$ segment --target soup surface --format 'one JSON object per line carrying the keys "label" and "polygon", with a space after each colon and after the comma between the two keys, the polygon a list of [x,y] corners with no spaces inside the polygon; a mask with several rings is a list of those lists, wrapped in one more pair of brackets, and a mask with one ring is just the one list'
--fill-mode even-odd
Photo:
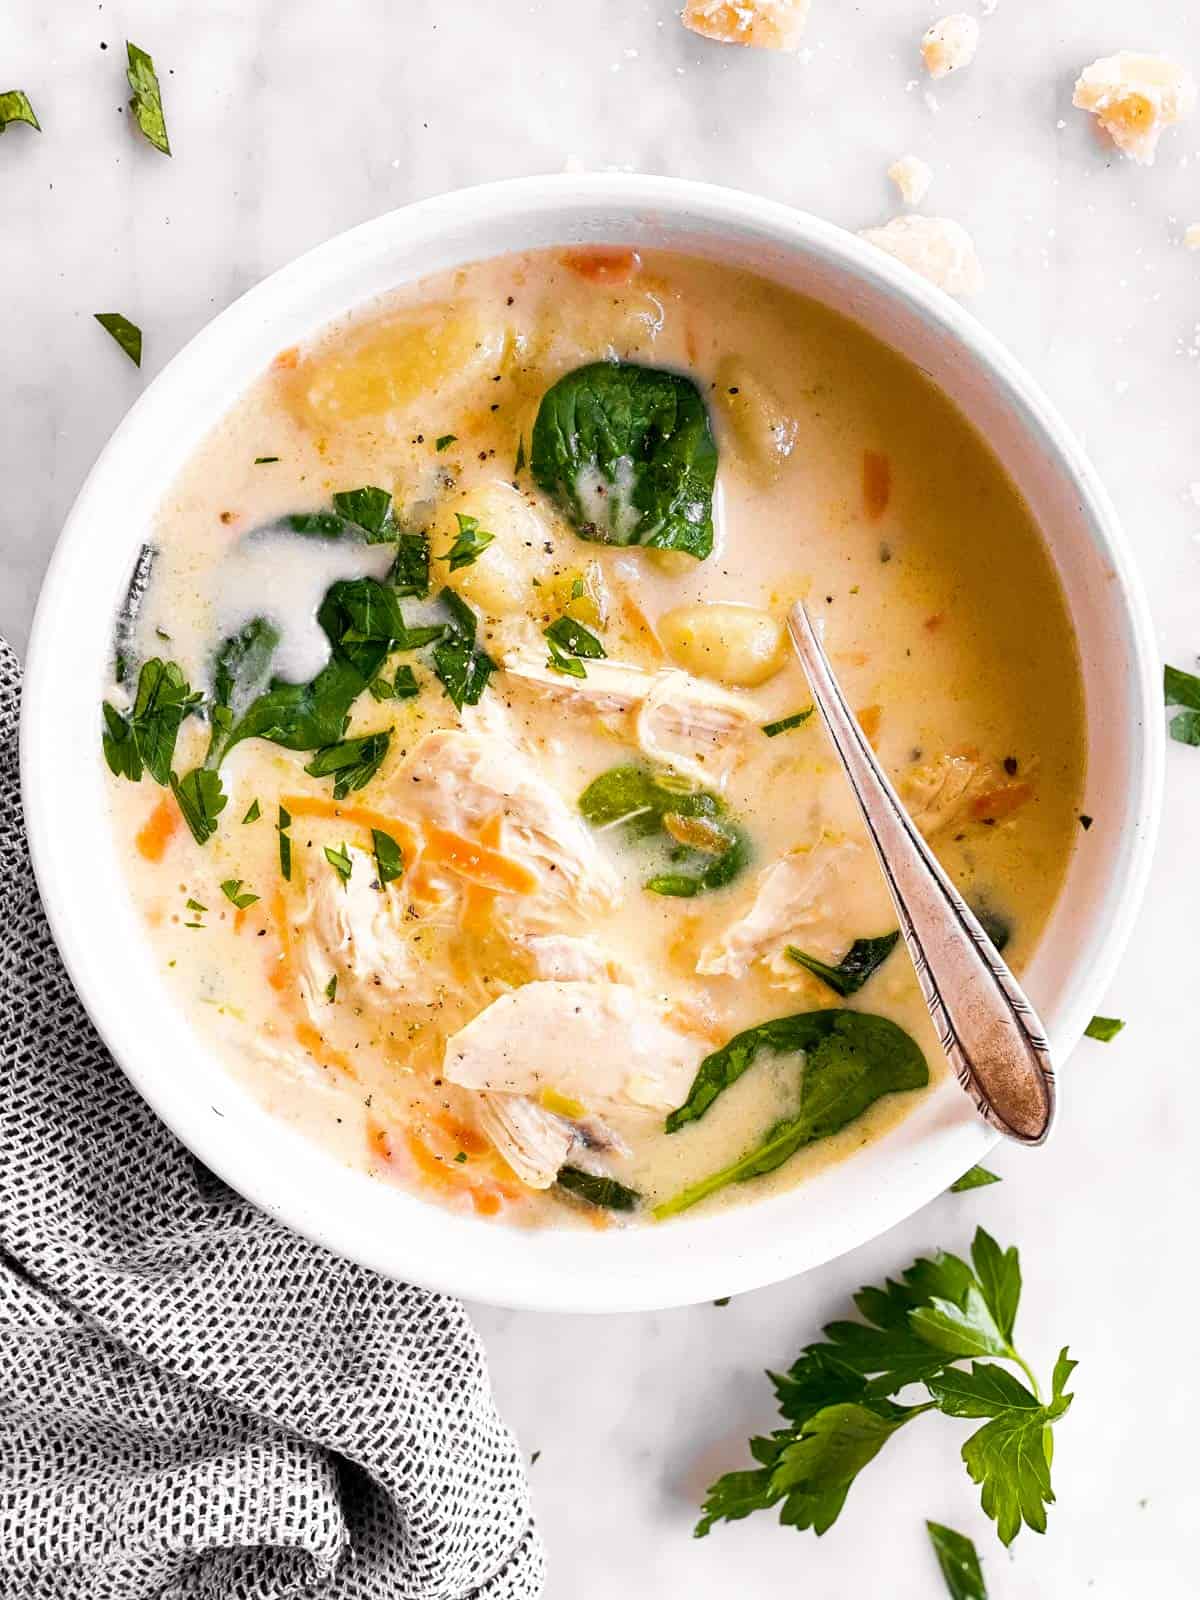
{"label": "soup surface", "polygon": [[864,828],[782,633],[788,605],[804,598],[864,729],[940,858],[1016,969],[1032,953],[1058,892],[1076,833],[1084,760],[1081,681],[1063,597],[1028,511],[982,440],[919,372],[831,311],[728,266],[615,250],[538,253],[486,262],[410,287],[279,358],[206,440],[160,509],[119,621],[103,729],[114,815],[135,896],[181,1003],[262,1103],[352,1164],[442,1204],[514,1224],[639,1222],[773,1192],[884,1132],[945,1069]]}

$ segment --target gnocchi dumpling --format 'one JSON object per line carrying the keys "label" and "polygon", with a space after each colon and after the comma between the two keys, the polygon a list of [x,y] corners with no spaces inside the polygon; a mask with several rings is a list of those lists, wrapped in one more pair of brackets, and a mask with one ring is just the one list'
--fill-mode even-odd
{"label": "gnocchi dumpling", "polygon": [[506,329],[486,319],[478,308],[443,304],[366,325],[326,350],[316,352],[297,367],[295,381],[300,408],[310,422],[327,428],[402,414],[419,400],[428,415],[432,404],[457,394],[503,358],[506,341]]}
{"label": "gnocchi dumpling", "polygon": [[690,673],[735,686],[752,687],[765,681],[781,667],[784,657],[784,637],[782,625],[768,613],[756,607],[721,602],[684,605],[664,614],[657,622],[657,633],[670,658]]}
{"label": "gnocchi dumpling", "polygon": [[724,357],[717,368],[715,397],[733,435],[740,454],[758,480],[767,484],[775,479],[783,463],[794,449],[798,432],[797,420],[788,414],[772,390],[737,358]]}
{"label": "gnocchi dumpling", "polygon": [[[446,572],[445,581],[475,607],[494,619],[528,612],[534,595],[533,582],[545,583],[556,570],[554,528],[529,499],[506,481],[494,480],[470,489],[443,503],[431,529],[431,548],[436,567]],[[475,519],[479,533],[491,534],[491,540],[474,561],[453,571],[441,566],[461,531],[460,517]]]}

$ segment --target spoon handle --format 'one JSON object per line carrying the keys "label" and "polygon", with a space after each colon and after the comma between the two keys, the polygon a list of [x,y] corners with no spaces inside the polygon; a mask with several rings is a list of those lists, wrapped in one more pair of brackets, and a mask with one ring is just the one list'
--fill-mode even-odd
{"label": "spoon handle", "polygon": [[1001,1132],[1023,1144],[1040,1145],[1048,1136],[1056,1110],[1055,1078],[1043,1026],[1017,982],[906,813],[845,700],[803,604],[797,602],[789,616],[790,635],[808,676],[814,699],[848,775],[883,870],[917,977],[943,1048],[961,1084],[985,1119]]}

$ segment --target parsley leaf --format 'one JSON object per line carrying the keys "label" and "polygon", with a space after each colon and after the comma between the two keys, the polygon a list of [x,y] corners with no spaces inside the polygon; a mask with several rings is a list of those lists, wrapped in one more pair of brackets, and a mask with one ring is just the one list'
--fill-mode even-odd
{"label": "parsley leaf", "polygon": [[435,450],[439,453],[443,451],[456,441],[457,436],[452,433],[448,433],[438,437],[435,442]]}
{"label": "parsley leaf", "polygon": [[[916,1261],[895,1281],[861,1290],[854,1300],[864,1322],[835,1322],[824,1327],[825,1342],[807,1346],[787,1374],[772,1377],[785,1427],[749,1442],[758,1469],[727,1474],[710,1487],[695,1533],[702,1536],[716,1522],[778,1505],[782,1522],[823,1533],[837,1517],[853,1480],[902,1424],[936,1409],[948,1416],[984,1421],[962,1448],[963,1463],[980,1488],[982,1505],[1007,1545],[1024,1524],[1043,1532],[1053,1494],[1050,1483],[1051,1429],[1072,1403],[1066,1387],[1075,1366],[1064,1348],[1055,1364],[1049,1402],[1042,1400],[1026,1363],[1009,1344],[1021,1281],[1016,1249],[1003,1250],[980,1229],[972,1245],[971,1265],[950,1253]],[[953,1596],[979,1600],[983,1584],[968,1540],[931,1524],[931,1532]],[[994,1361],[956,1367],[968,1346],[1001,1343],[1000,1359],[1017,1364],[1033,1388]],[[929,1398],[919,1404],[900,1406],[893,1396],[916,1381],[925,1385]],[[977,1586],[954,1589],[947,1562],[965,1584],[974,1575]]]}
{"label": "parsley leaf", "polygon": [[277,828],[279,847],[280,872],[285,881],[290,881],[292,864],[292,844],[289,830],[293,819],[282,803],[279,807]]}
{"label": "parsley leaf", "polygon": [[335,799],[343,799],[351,792],[363,788],[377,773],[385,758],[390,744],[391,730],[343,741],[320,749],[304,770],[310,775],[318,777],[333,775],[335,781],[333,793]]}
{"label": "parsley leaf", "polygon": [[470,515],[454,513],[460,529],[454,543],[441,559],[448,561],[451,572],[473,564],[487,547],[494,541],[495,535],[479,526],[478,519]]}
{"label": "parsley leaf", "polygon": [[927,1520],[926,1527],[951,1600],[988,1600],[979,1560],[974,1544],[968,1537],[944,1525]]}
{"label": "parsley leaf", "polygon": [[476,645],[478,619],[471,607],[452,590],[444,587],[438,598],[450,614],[450,623],[433,650],[434,670],[445,692],[457,709],[461,711],[464,705],[478,703],[496,664]]}
{"label": "parsley leaf", "polygon": [[221,890],[228,900],[239,910],[243,910],[259,900],[259,896],[251,892],[243,892],[243,879],[230,879],[223,881],[220,885]]}
{"label": "parsley leaf", "polygon": [[1085,1036],[1103,1042],[1110,1042],[1125,1028],[1125,1022],[1121,1019],[1099,1016],[1093,1016],[1085,1030]]}
{"label": "parsley leaf", "polygon": [[263,464],[272,464],[276,463],[281,459],[277,456],[262,456],[254,458],[254,465]]}
{"label": "parsley leaf", "polygon": [[637,1209],[641,1201],[641,1195],[609,1176],[594,1174],[572,1166],[564,1166],[558,1172],[557,1185],[593,1205],[612,1210],[627,1212]]}
{"label": "parsley leaf", "polygon": [[154,147],[167,156],[171,155],[162,104],[160,86],[151,56],[127,40],[127,79],[133,93],[129,106],[142,133]]}
{"label": "parsley leaf", "polygon": [[142,355],[143,338],[141,329],[119,313],[109,312],[94,314],[95,320],[107,331],[136,367],[140,368]]}
{"label": "parsley leaf", "polygon": [[144,767],[159,784],[167,785],[171,778],[171,769],[178,731],[184,717],[199,705],[202,695],[192,692],[179,666],[156,657],[142,663],[133,707],[124,714],[106,701],[102,706],[104,725],[102,740],[106,761],[114,775],[139,782]]}
{"label": "parsley leaf", "polygon": [[587,675],[585,666],[583,661],[563,651],[554,639],[548,639],[549,650],[548,667],[563,674],[584,680]]}
{"label": "parsley leaf", "polygon": [[353,491],[336,493],[331,497],[336,513],[366,532],[368,543],[390,543],[395,536],[392,524],[392,497],[389,492],[374,486],[367,486]]}
{"label": "parsley leaf", "polygon": [[406,664],[400,664],[396,669],[391,683],[382,675],[372,681],[369,687],[372,697],[378,701],[393,700],[405,700],[417,696],[420,692],[420,683],[411,667]]}
{"label": "parsley leaf", "polygon": [[601,640],[582,623],[569,615],[559,617],[543,630],[546,638],[570,655],[588,659],[601,659],[606,657],[606,651]]}
{"label": "parsley leaf", "polygon": [[1200,677],[1168,665],[1164,668],[1164,696],[1168,707],[1184,707],[1169,722],[1169,731],[1171,738],[1186,745],[1200,746]]}
{"label": "parsley leaf", "polygon": [[811,705],[802,711],[779,720],[762,725],[762,731],[767,737],[774,738],[781,734],[804,724],[812,715],[814,709]]}
{"label": "parsley leaf", "polygon": [[252,823],[259,819],[261,812],[259,801],[255,798],[242,819],[243,825]]}
{"label": "parsley leaf", "polygon": [[10,122],[22,122],[40,132],[40,125],[26,92],[15,90],[0,93],[0,134]]}
{"label": "parsley leaf", "polygon": [[899,939],[899,929],[882,936],[856,939],[837,966],[831,966],[789,945],[785,951],[787,957],[820,979],[843,998],[858,992],[888,957]]}
{"label": "parsley leaf", "polygon": [[977,1164],[971,1168],[950,1186],[947,1192],[952,1193],[965,1192],[976,1188],[990,1185],[1002,1181],[1000,1176]]}
{"label": "parsley leaf", "polygon": [[394,838],[385,831],[373,828],[371,832],[373,852],[378,880],[381,888],[402,875],[404,868],[404,859],[402,849]]}
{"label": "parsley leaf", "polygon": [[332,975],[327,984],[324,991],[327,1001],[333,1003],[336,999],[338,980],[338,976],[336,973]]}
{"label": "parsley leaf", "polygon": [[430,548],[428,539],[424,534],[402,533],[397,540],[397,555],[388,580],[398,596],[423,598],[428,594],[430,586]]}
{"label": "parsley leaf", "polygon": [[219,776],[216,772],[203,768],[195,768],[180,780],[173,771],[170,775],[170,784],[182,814],[197,843],[203,846],[216,830],[216,817],[225,809],[227,798],[223,791]]}
{"label": "parsley leaf", "polygon": [[348,881],[352,874],[353,862],[344,843],[338,849],[328,846],[324,847],[324,856],[344,884]]}

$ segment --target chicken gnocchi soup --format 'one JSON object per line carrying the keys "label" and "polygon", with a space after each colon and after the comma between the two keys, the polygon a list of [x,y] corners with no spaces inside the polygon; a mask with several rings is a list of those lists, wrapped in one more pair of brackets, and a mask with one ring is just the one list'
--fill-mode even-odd
{"label": "chicken gnocchi soup", "polygon": [[615,249],[544,252],[486,262],[408,288],[278,358],[197,451],[148,532],[117,626],[100,732],[131,889],[179,1002],[261,1103],[351,1164],[454,1210],[517,1225],[628,1225],[770,1194],[884,1134],[946,1070],[857,811],[783,635],[787,607],[804,597],[864,728],[922,830],[1006,957],[1019,968],[1037,945],[1076,836],[1084,755],[1079,670],[1063,597],[1028,511],[985,444],[923,375],[832,311],[721,264]]}

